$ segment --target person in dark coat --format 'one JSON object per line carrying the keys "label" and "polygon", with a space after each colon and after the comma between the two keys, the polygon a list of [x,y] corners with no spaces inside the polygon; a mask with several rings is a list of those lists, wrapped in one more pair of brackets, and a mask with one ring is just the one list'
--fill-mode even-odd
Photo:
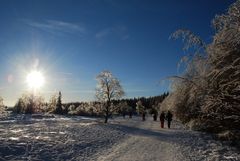
{"label": "person in dark coat", "polygon": [[147,120],[145,118],[146,114],[145,109],[142,113],[142,121],[143,121]]}
{"label": "person in dark coat", "polygon": [[168,111],[166,117],[166,118],[168,122],[168,128],[170,128],[173,115],[170,111]]}
{"label": "person in dark coat", "polygon": [[161,128],[165,128],[164,127],[165,113],[163,112],[161,112],[160,116]]}
{"label": "person in dark coat", "polygon": [[122,115],[124,119],[125,118],[126,112],[124,111],[122,111]]}
{"label": "person in dark coat", "polygon": [[153,121],[157,121],[158,111],[153,107],[150,111],[150,113],[153,117]]}
{"label": "person in dark coat", "polygon": [[129,118],[132,118],[133,113],[133,109],[130,105],[128,109],[129,114]]}
{"label": "person in dark coat", "polygon": [[133,113],[132,115],[132,113],[134,112],[130,111],[129,114],[129,118],[132,118]]}
{"label": "person in dark coat", "polygon": [[157,121],[157,115],[159,114],[155,113],[153,115],[153,121]]}

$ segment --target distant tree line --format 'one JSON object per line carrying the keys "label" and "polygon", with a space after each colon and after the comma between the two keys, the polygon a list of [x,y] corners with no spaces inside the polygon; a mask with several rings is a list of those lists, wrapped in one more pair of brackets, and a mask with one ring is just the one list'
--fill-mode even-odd
{"label": "distant tree line", "polygon": [[164,92],[164,93],[158,96],[143,97],[135,98],[130,98],[118,100],[116,102],[120,101],[120,102],[124,101],[122,102],[127,102],[128,105],[132,107],[136,110],[137,102],[140,100],[141,101],[143,106],[144,106],[148,109],[150,109],[155,106],[160,106],[160,104],[169,94],[168,92]]}
{"label": "distant tree line", "polygon": [[[47,113],[67,115],[71,115],[94,116],[103,116],[104,114],[103,110],[102,109],[104,105],[99,101],[83,102],[78,102],[62,103],[62,93],[60,92],[57,94],[53,94],[49,101],[50,102],[45,102],[42,96],[34,96],[29,93],[24,94],[21,98],[19,98],[17,102],[13,108],[13,112],[18,113],[22,113],[29,114],[41,112],[43,113]],[[168,95],[168,93],[163,93],[162,95],[150,97],[128,98],[116,100],[112,100],[111,102],[111,106],[114,106],[117,110],[112,114],[121,114],[125,110],[127,113],[127,108],[131,108],[133,114],[137,114],[137,101],[141,101],[144,107],[149,110],[156,106],[158,110],[159,110],[161,103]]]}

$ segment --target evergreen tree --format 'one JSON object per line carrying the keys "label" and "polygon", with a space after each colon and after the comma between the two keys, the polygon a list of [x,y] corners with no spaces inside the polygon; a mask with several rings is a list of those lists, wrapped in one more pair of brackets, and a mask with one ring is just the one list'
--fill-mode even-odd
{"label": "evergreen tree", "polygon": [[62,103],[62,95],[60,91],[59,94],[57,101],[55,113],[58,114],[63,114]]}

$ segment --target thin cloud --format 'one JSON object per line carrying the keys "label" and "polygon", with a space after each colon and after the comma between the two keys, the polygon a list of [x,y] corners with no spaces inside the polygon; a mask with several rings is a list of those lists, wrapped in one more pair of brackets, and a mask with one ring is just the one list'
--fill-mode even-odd
{"label": "thin cloud", "polygon": [[86,28],[81,25],[74,23],[67,22],[63,21],[55,20],[46,20],[41,22],[37,21],[29,20],[30,19],[25,19],[21,21],[25,22],[24,23],[32,27],[46,31],[53,33],[59,33],[76,34],[74,33],[86,34]]}
{"label": "thin cloud", "polygon": [[95,36],[98,40],[101,40],[109,36],[114,36],[120,38],[122,40],[126,40],[130,38],[130,35],[128,34],[128,30],[126,26],[122,25],[118,25],[118,26],[111,27],[103,29],[96,33]]}
{"label": "thin cloud", "polygon": [[70,75],[68,76],[73,75],[73,73],[67,72],[58,72],[59,74],[66,75]]}
{"label": "thin cloud", "polygon": [[110,33],[111,35],[112,29],[110,28],[106,28],[108,29],[105,29],[101,31],[99,31],[98,34],[97,32],[95,36],[97,39],[101,39],[109,35]]}

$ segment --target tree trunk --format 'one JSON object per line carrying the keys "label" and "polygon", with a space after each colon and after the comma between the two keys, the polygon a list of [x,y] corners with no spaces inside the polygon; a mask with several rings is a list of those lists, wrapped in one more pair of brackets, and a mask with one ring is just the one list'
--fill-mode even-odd
{"label": "tree trunk", "polygon": [[105,120],[104,123],[107,123],[108,122],[109,112],[109,108],[110,104],[108,100],[106,110]]}

